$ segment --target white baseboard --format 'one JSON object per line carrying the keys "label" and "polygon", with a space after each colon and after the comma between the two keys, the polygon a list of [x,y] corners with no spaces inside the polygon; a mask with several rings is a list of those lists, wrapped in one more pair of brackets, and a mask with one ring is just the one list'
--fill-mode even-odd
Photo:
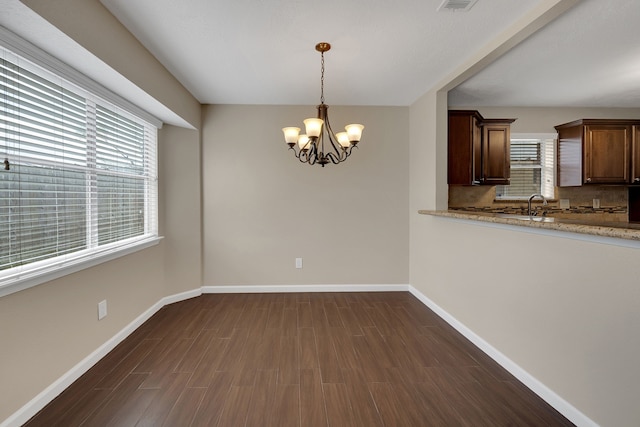
{"label": "white baseboard", "polygon": [[199,296],[203,293],[201,288],[198,289],[196,289],[165,297],[160,301],[161,305],[160,309],[161,308],[169,304],[182,301]]}
{"label": "white baseboard", "polygon": [[409,285],[405,284],[362,284],[360,285],[283,285],[249,286],[202,286],[202,292],[214,294],[217,293],[288,293],[311,292],[366,292],[409,291]]}
{"label": "white baseboard", "polygon": [[87,371],[121,342],[165,305],[184,300],[201,295],[202,291],[198,289],[163,298],[139,316],[106,342],[63,375],[7,419],[0,423],[0,427],[19,427],[25,423]]}
{"label": "white baseboard", "polygon": [[536,394],[577,426],[582,427],[598,427],[600,426],[550,389],[545,385],[507,357],[438,305],[413,287],[409,285],[409,292],[413,295],[486,354],[513,375]]}

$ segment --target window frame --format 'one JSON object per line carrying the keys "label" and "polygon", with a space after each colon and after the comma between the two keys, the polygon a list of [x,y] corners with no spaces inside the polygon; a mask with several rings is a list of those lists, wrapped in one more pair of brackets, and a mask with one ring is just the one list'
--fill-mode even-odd
{"label": "window frame", "polygon": [[[145,123],[145,128],[154,129],[150,142],[153,144],[153,169],[151,177],[154,182],[151,195],[145,189],[145,211],[145,226],[143,234],[63,255],[28,263],[18,267],[12,267],[0,271],[0,297],[29,288],[150,247],[158,244],[162,238],[159,234],[157,171],[158,166],[157,153],[158,145],[156,129],[161,128],[162,122],[139,108],[129,101],[112,92],[0,26],[0,49],[6,49],[11,58],[16,57],[30,66],[29,71],[37,70],[48,78],[53,77],[56,83],[60,81],[78,88],[89,102],[97,102],[124,116]],[[86,188],[87,198],[97,197],[96,189]],[[154,223],[147,224],[148,219]],[[87,211],[85,218],[89,216]]]}

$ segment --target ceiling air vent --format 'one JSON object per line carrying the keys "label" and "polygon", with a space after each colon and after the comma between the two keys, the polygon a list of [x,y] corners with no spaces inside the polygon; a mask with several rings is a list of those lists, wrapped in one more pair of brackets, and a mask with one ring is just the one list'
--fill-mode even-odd
{"label": "ceiling air vent", "polygon": [[440,11],[466,11],[470,10],[477,1],[478,0],[444,0],[440,5],[437,10]]}

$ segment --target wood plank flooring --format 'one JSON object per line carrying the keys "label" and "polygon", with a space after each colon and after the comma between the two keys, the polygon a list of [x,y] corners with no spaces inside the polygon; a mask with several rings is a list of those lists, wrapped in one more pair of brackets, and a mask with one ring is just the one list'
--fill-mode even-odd
{"label": "wood plank flooring", "polygon": [[46,426],[279,426],[323,427],[332,426],[567,426],[573,425],[463,337],[408,292],[380,293],[209,294],[164,307],[27,423],[27,427]]}

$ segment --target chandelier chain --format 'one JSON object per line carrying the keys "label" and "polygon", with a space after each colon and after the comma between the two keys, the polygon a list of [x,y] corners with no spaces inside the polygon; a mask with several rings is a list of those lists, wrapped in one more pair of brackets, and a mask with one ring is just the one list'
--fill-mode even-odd
{"label": "chandelier chain", "polygon": [[324,69],[325,71],[324,64],[324,52],[321,52],[321,104],[324,104]]}

